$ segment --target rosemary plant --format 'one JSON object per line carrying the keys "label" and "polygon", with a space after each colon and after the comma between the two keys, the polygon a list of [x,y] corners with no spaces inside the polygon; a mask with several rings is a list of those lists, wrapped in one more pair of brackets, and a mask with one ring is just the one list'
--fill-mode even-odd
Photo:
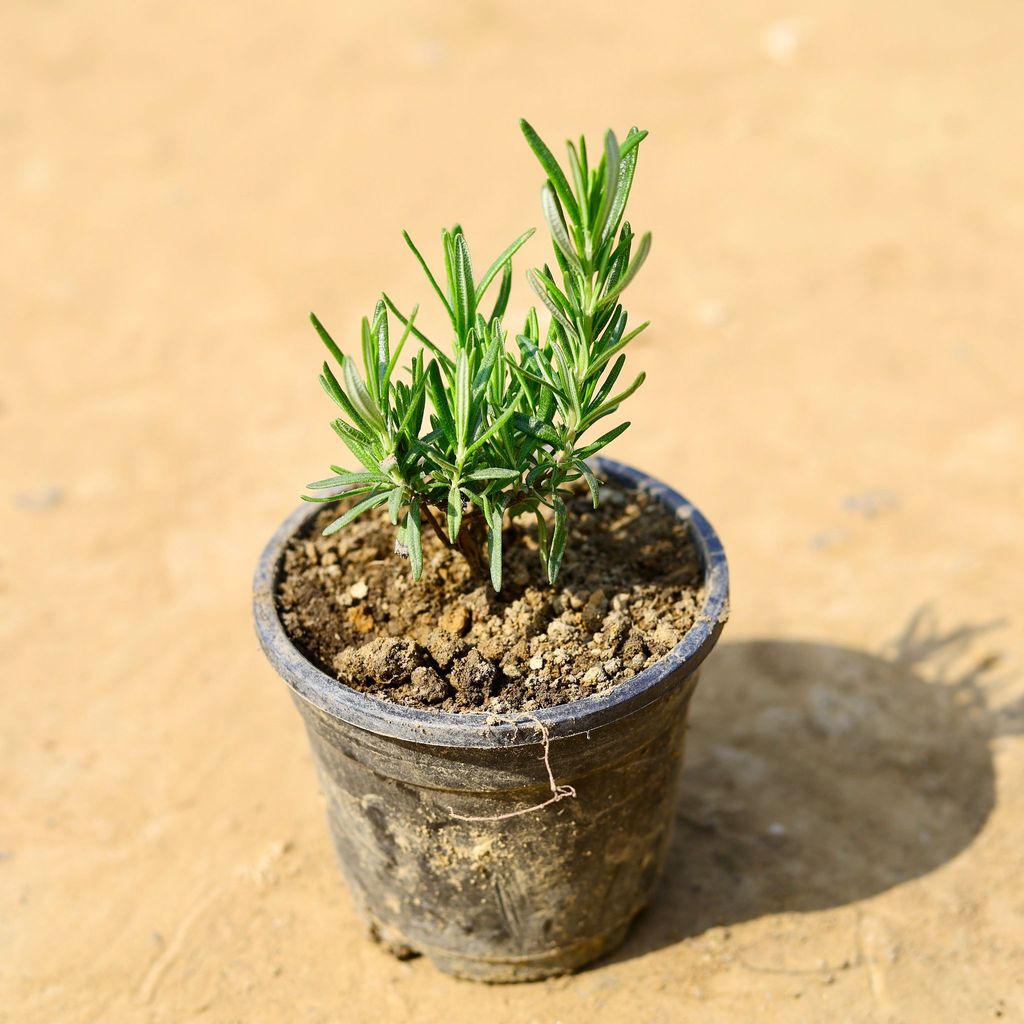
{"label": "rosemary plant", "polygon": [[[333,534],[367,511],[386,505],[396,532],[396,552],[409,558],[415,580],[423,573],[422,532],[427,527],[501,590],[504,517],[536,516],[541,563],[551,584],[557,579],[570,532],[566,500],[575,481],[586,480],[596,509],[601,486],[586,461],[630,426],[624,421],[589,442],[583,436],[617,409],[645,380],[642,372],[623,390],[615,391],[625,360],[624,349],[648,324],[629,330],[620,297],[648,256],[650,234],[637,241],[624,213],[634,177],[639,145],[648,133],[632,128],[621,143],[608,130],[598,164],[591,168],[584,139],[567,144],[569,176],[525,119],[520,126],[546,176],[541,192],[542,211],[553,241],[554,263],[526,272],[547,316],[543,329],[536,308],[531,308],[512,348],[504,321],[512,284],[511,260],[534,232],[529,229],[503,250],[477,279],[461,226],[442,232],[444,271],[439,280],[407,233],[402,233],[450,321],[452,342],[446,352],[416,325],[417,306],[405,315],[386,293],[361,325],[361,371],[353,358],[344,354],[314,314],[310,319],[341,373],[324,361],[320,383],[343,414],[330,424],[362,468],[331,467],[333,476],[308,484],[309,490],[331,492],[304,498],[328,503],[350,495],[360,498],[323,531]],[[395,370],[410,336],[420,343],[401,380]],[[488,310],[483,303],[496,281],[496,294]]]}

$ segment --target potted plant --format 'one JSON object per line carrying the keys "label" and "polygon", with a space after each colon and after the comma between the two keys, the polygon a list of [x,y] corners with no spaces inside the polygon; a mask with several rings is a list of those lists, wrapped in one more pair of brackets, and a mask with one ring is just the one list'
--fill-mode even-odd
{"label": "potted plant", "polygon": [[[399,956],[423,953],[452,974],[491,981],[526,980],[573,970],[616,945],[651,895],[669,838],[689,702],[701,663],[717,640],[727,613],[728,572],[722,546],[709,523],[680,495],[650,477],[596,455],[630,424],[607,422],[644,379],[620,387],[625,348],[647,325],[629,329],[621,295],[648,256],[650,234],[637,239],[624,216],[644,132],[632,129],[621,143],[608,131],[599,160],[591,166],[584,140],[568,145],[568,176],[527,122],[522,131],[543,168],[542,210],[553,241],[554,264],[527,272],[547,322],[532,308],[512,345],[505,324],[514,256],[533,232],[522,234],[477,278],[462,228],[443,232],[443,273],[435,275],[408,235],[404,236],[450,323],[450,346],[438,344],[385,293],[361,328],[361,369],[311,317],[336,366],[325,361],[319,382],[342,413],[332,424],[351,460],[310,486],[309,502],[285,522],[262,554],[255,580],[254,612],[263,649],[288,684],[306,724],[341,865],[373,935]],[[407,345],[416,352],[400,370]]]}

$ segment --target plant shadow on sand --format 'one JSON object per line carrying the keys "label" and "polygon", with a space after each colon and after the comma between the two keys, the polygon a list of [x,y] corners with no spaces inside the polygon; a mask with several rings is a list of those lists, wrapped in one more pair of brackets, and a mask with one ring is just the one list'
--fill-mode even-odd
{"label": "plant shadow on sand", "polygon": [[888,659],[829,644],[780,641],[724,642],[709,660],[694,698],[676,829],[659,889],[622,948],[602,963],[632,958],[721,926],[780,912],[806,912],[841,906],[878,893],[940,867],[968,847],[984,825],[994,805],[994,774],[989,742],[998,736],[1024,734],[1024,706],[990,710],[979,680],[999,660],[992,654],[964,671],[964,648],[994,626],[967,627],[939,635],[925,610],[914,617]]}

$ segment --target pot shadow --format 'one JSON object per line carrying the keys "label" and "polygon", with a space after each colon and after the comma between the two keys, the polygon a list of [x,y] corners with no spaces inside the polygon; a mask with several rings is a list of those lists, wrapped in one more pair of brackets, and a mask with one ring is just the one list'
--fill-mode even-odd
{"label": "pot shadow", "polygon": [[991,710],[979,679],[997,665],[998,655],[990,655],[967,670],[955,670],[971,641],[1000,623],[939,634],[926,609],[915,616],[887,659],[831,644],[766,640],[723,644],[709,660],[694,698],[676,829],[659,889],[624,945],[604,963],[628,959],[703,933],[708,929],[781,912],[807,912],[850,904],[936,869],[967,848],[982,829],[994,805],[994,774],[989,742],[998,735],[1024,735],[1024,704]]}

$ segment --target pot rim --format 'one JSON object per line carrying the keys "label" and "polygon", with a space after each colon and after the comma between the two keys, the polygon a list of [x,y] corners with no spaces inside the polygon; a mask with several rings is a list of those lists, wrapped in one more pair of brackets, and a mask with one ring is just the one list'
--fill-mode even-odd
{"label": "pot rim", "polygon": [[692,674],[712,649],[728,616],[729,573],[725,552],[717,533],[700,511],[678,492],[647,474],[612,460],[596,457],[588,460],[594,469],[617,482],[646,491],[687,522],[703,565],[704,599],[693,625],[669,653],[630,679],[616,684],[608,694],[583,697],[562,705],[505,715],[483,712],[448,712],[411,708],[356,691],[319,669],[300,652],[287,634],[278,614],[275,593],[284,548],[293,536],[321,507],[304,503],[284,521],[261,553],[254,580],[253,609],[257,633],[267,658],[297,696],[329,716],[369,732],[416,744],[450,747],[489,747],[537,744],[540,725],[552,739],[597,730],[638,711],[659,698],[663,692]]}

